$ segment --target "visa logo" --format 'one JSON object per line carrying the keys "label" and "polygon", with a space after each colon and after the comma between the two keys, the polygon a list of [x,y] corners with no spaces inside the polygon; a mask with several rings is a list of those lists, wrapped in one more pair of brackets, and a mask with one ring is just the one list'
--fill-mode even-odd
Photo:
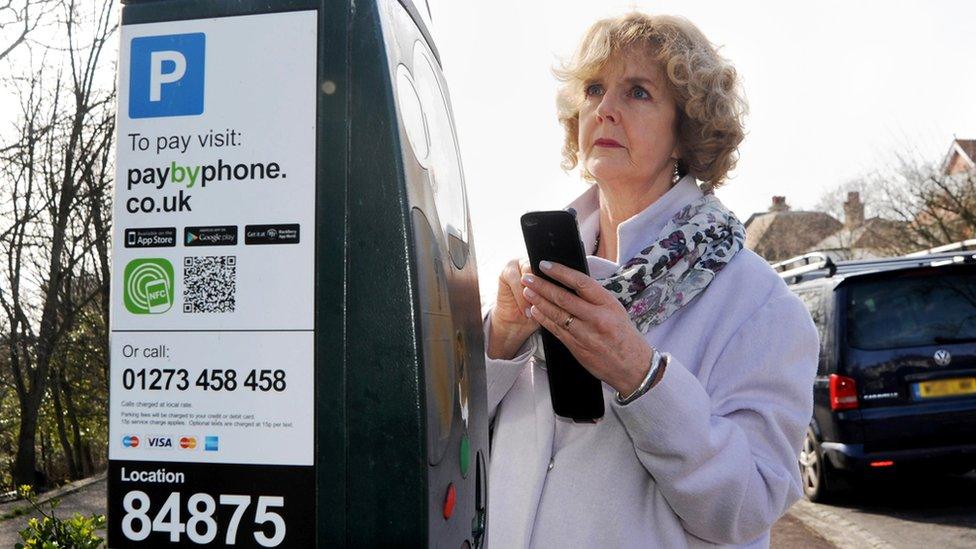
{"label": "visa logo", "polygon": [[129,118],[142,118],[201,115],[204,110],[204,70],[206,38],[204,32],[132,38],[130,50],[129,80]]}
{"label": "visa logo", "polygon": [[173,448],[173,442],[171,437],[165,436],[161,436],[157,437],[148,437],[148,444],[150,448]]}
{"label": "visa logo", "polygon": [[123,447],[128,448],[138,448],[140,441],[138,437],[134,435],[128,435],[123,437],[122,441]]}

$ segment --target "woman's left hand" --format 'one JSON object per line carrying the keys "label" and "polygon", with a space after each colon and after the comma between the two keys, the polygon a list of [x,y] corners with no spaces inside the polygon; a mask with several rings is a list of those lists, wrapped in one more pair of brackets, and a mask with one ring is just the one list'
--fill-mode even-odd
{"label": "woman's left hand", "polygon": [[627,312],[615,296],[594,279],[578,271],[557,263],[541,262],[540,267],[549,276],[575,290],[575,294],[537,276],[526,274],[522,276],[523,294],[532,305],[531,313],[536,320],[560,340],[589,372],[615,389],[622,395],[629,395],[639,386],[649,368],[652,349],[632,322]]}

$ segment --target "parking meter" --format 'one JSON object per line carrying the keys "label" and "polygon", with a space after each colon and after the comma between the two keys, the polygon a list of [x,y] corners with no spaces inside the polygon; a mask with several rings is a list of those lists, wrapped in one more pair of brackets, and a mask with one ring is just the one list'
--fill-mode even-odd
{"label": "parking meter", "polygon": [[279,0],[222,2],[127,0],[122,9],[113,244],[108,535],[110,547],[290,547],[395,545],[477,547],[485,544],[488,446],[483,340],[472,234],[449,97],[425,11],[407,0],[339,1]]}

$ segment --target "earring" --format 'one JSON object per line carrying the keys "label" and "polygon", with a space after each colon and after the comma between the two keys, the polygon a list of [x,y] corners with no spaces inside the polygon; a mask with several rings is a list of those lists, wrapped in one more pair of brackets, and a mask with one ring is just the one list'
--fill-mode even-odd
{"label": "earring", "polygon": [[674,166],[672,178],[672,184],[676,184],[680,179],[681,177],[679,171],[679,161],[675,158],[674,165]]}

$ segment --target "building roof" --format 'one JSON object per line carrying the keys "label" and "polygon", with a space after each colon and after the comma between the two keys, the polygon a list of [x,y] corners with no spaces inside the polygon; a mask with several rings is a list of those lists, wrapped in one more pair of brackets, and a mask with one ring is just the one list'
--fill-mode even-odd
{"label": "building roof", "polygon": [[956,142],[969,159],[969,160],[976,163],[976,139],[956,139]]}
{"label": "building roof", "polygon": [[942,168],[942,172],[946,174],[954,173],[960,171],[958,167],[965,169],[971,169],[976,167],[976,139],[954,139],[946,156],[943,161]]}
{"label": "building roof", "polygon": [[778,261],[800,255],[842,228],[843,224],[825,212],[803,211],[775,211],[752,215],[746,223],[746,246],[769,261]]}
{"label": "building roof", "polygon": [[821,251],[851,249],[882,249],[892,246],[904,228],[902,223],[877,217],[873,217],[866,220],[860,225],[851,229],[844,227],[815,244],[812,249]]}

